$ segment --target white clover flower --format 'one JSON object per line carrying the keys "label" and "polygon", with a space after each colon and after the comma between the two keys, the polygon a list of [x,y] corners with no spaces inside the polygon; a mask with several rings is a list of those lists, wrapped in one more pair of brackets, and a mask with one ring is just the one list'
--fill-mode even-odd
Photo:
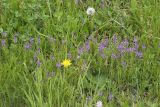
{"label": "white clover flower", "polygon": [[95,11],[95,9],[91,7],[88,7],[87,12],[86,10],[87,15],[91,15],[90,16],[94,15]]}
{"label": "white clover flower", "polygon": [[101,101],[99,101],[96,103],[96,107],[103,107],[103,105]]}

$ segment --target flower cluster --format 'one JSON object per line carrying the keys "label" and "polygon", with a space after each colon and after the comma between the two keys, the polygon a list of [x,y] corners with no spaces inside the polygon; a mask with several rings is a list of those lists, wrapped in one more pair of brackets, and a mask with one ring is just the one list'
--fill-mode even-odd
{"label": "flower cluster", "polygon": [[[100,54],[104,59],[106,56],[110,56],[115,59],[125,56],[125,54],[132,53],[130,54],[134,53],[137,58],[143,58],[142,48],[143,49],[144,49],[147,47],[143,44],[141,48],[140,47],[138,41],[136,37],[132,40],[134,41],[126,39],[122,40],[123,41],[118,40],[118,37],[114,35],[111,39],[108,39],[108,36],[106,39],[102,39],[99,43],[94,44],[97,45],[99,55]],[[78,52],[79,55],[82,55],[87,52],[87,54],[90,50],[90,42],[94,42],[93,41],[88,39],[84,44],[85,45],[80,46]],[[110,54],[105,54],[109,52],[110,52],[112,53]]]}
{"label": "flower cluster", "polygon": [[[122,39],[119,37],[115,35],[113,35],[110,39],[108,36],[100,40],[97,38],[92,37],[94,36],[89,36],[87,40],[79,46],[77,51],[77,55],[72,56],[72,53],[68,51],[67,58],[69,58],[62,61],[62,59],[57,59],[54,52],[47,52],[51,54],[47,54],[46,56],[47,60],[49,58],[54,65],[55,66],[58,68],[64,67],[67,68],[72,64],[71,61],[72,60],[81,58],[85,55],[93,54],[96,55],[101,58],[107,60],[109,57],[115,60],[116,59],[124,57],[127,55],[131,54],[132,55],[134,54],[135,57],[138,58],[142,59],[144,57],[143,53],[146,48],[147,48],[145,44],[143,43],[139,43],[138,38],[136,37],[133,38],[133,40],[126,38]],[[37,38],[31,37],[26,41],[24,42],[23,47],[24,45],[24,50],[26,50],[26,52],[32,52],[34,53],[32,59],[33,57],[33,60],[39,68],[42,63],[41,58],[39,58],[40,54],[43,53],[41,49],[42,41],[39,35]],[[2,47],[5,47],[7,44],[7,33],[2,33],[1,44]],[[18,39],[20,34],[19,33],[15,33],[17,34],[13,35],[13,40],[12,40],[15,45],[22,42],[18,41],[21,39]],[[46,43],[52,44],[56,42],[57,41],[55,38],[51,37],[49,37],[53,39],[48,39],[48,42]],[[121,65],[124,66],[128,65],[126,64],[128,63],[124,60],[125,61],[121,61]],[[63,44],[64,41],[66,41],[62,39],[60,42]],[[34,46],[37,44],[38,44],[38,46]],[[56,49],[51,49],[54,50]]]}

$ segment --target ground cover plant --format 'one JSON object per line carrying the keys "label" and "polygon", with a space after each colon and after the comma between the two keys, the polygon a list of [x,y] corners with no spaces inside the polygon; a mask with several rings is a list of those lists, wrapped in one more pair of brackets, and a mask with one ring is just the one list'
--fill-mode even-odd
{"label": "ground cover plant", "polygon": [[1,0],[0,3],[0,59],[0,106],[5,107],[86,107],[156,107],[160,106],[160,39],[159,35],[160,29],[159,24],[160,26],[160,2],[155,0]]}

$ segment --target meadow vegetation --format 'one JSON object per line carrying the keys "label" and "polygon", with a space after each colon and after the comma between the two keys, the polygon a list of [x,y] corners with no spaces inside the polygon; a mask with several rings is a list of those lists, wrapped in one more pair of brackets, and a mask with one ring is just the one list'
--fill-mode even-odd
{"label": "meadow vegetation", "polygon": [[[157,0],[0,0],[0,107],[103,107],[160,107],[160,26],[160,2]],[[92,7],[96,12],[91,15],[86,12],[88,7]]]}

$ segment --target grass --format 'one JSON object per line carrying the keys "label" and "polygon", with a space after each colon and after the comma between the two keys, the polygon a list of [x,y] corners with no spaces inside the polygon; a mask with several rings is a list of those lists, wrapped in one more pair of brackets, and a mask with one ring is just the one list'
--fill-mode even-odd
{"label": "grass", "polygon": [[[88,1],[82,0],[77,4],[72,0],[17,0],[1,0],[0,3],[0,38],[1,42],[0,47],[0,107],[7,107],[11,106],[16,107],[90,107],[95,106],[98,101],[102,102],[104,107],[112,106],[115,107],[158,107],[160,103],[160,96],[159,92],[160,88],[160,75],[159,71],[160,67],[160,38],[159,34],[160,30],[159,23],[160,25],[160,2],[153,0],[92,0]],[[86,11],[89,6],[94,7],[97,12],[92,16],[87,16]],[[73,64],[66,68],[61,65],[61,62],[66,59],[70,59]]]}

